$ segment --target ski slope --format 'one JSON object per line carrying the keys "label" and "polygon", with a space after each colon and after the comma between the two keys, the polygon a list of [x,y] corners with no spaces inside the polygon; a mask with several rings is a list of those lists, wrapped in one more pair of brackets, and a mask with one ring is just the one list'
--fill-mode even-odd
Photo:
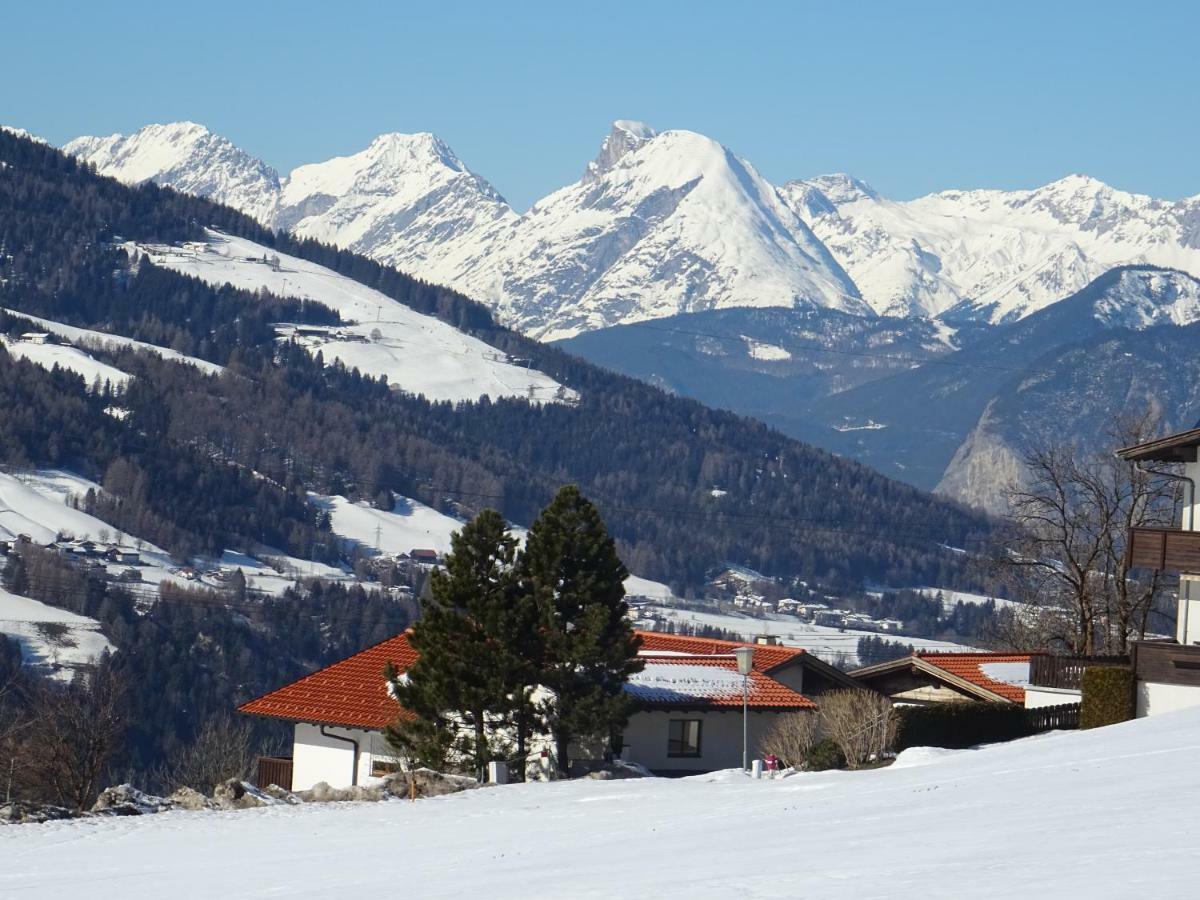
{"label": "ski slope", "polygon": [[79,348],[55,344],[38,344],[16,341],[0,336],[0,345],[14,358],[25,359],[48,370],[57,367],[81,375],[89,388],[95,383],[109,382],[113,387],[122,387],[131,377],[122,370],[96,359]]}
{"label": "ski slope", "polygon": [[1123,900],[1130,897],[1187,898],[1195,896],[1195,838],[1200,819],[1200,780],[1194,777],[1200,745],[1200,708],[1083,732],[1060,732],[972,751],[909,750],[889,768],[857,772],[812,773],[756,782],[734,771],[693,778],[539,783],[488,788],[427,800],[267,807],[243,812],[181,812],[0,828],[0,895],[7,897],[118,899],[154,894],[173,898],[366,897],[395,895],[424,898],[485,897],[494,900],[628,898],[715,900],[771,898],[974,900],[1051,897]]}
{"label": "ski slope", "polygon": [[[154,263],[219,286],[226,283],[252,292],[264,288],[276,296],[309,299],[336,310],[347,324],[318,335],[305,335],[300,341],[314,354],[319,351],[326,362],[338,361],[373,377],[385,376],[392,387],[436,401],[468,401],[487,395],[493,398],[518,397],[541,403],[572,399],[575,395],[543,373],[508,362],[504,353],[431,316],[421,314],[373,289],[326,268],[239,238],[209,231],[209,241],[178,246],[129,245],[149,255]],[[284,328],[285,337],[295,335],[295,328]],[[278,257],[278,266],[267,261]]]}

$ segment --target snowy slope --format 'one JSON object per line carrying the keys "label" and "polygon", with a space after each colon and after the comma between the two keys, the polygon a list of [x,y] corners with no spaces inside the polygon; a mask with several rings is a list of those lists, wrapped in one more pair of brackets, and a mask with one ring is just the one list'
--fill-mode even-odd
{"label": "snowy slope", "polygon": [[[32,322],[44,330],[67,340],[80,348],[121,349],[126,348],[154,353],[164,359],[193,365],[206,374],[219,374],[225,367],[198,358],[187,356],[173,350],[122,336],[72,326],[41,318],[16,310],[4,308],[4,311]],[[95,365],[104,365],[97,361]]]}
{"label": "snowy slope", "polygon": [[[327,362],[338,360],[371,376],[385,376],[394,387],[438,401],[474,400],[486,394],[492,398],[523,397],[543,403],[574,396],[543,373],[508,363],[500,351],[431,316],[421,314],[379,292],[321,266],[283,254],[244,239],[210,232],[207,243],[173,247],[157,245],[138,246],[138,251],[148,253],[154,263],[217,285],[228,284],[251,291],[263,288],[278,296],[313,299],[337,311],[348,325],[304,342],[314,354],[319,350]],[[277,268],[263,261],[276,256],[281,262]]]}
{"label": "snowy slope", "polygon": [[824,898],[828,900],[899,898],[1006,900],[1049,896],[1109,900],[1137,897],[1186,898],[1195,894],[1194,849],[1200,794],[1193,763],[1200,746],[1200,709],[1086,731],[1062,732],[972,751],[909,750],[891,767],[870,771],[813,773],[757,782],[733,772],[695,778],[535,783],[481,789],[429,800],[268,807],[244,812],[184,812],[8,827],[0,830],[0,894],[43,898],[126,898],[151,892],[175,898],[372,896],[394,893],[399,883],[407,896],[426,898],[488,897],[497,900],[539,898]]}
{"label": "snowy slope", "polygon": [[35,666],[59,679],[70,680],[75,667],[89,664],[106,651],[116,649],[100,631],[100,624],[96,620],[54,607],[26,597],[15,595],[0,587],[0,633],[16,640],[21,645],[22,659],[25,664]]}
{"label": "snowy slope", "polygon": [[0,335],[0,345],[13,357],[26,359],[46,369],[51,369],[55,366],[81,375],[90,388],[97,380],[102,384],[108,381],[114,388],[124,385],[130,377],[127,373],[100,361],[78,348],[56,344],[36,344],[12,340]]}

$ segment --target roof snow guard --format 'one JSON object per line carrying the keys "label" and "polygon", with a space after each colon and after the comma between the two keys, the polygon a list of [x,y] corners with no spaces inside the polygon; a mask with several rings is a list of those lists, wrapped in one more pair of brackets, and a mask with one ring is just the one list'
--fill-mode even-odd
{"label": "roof snow guard", "polygon": [[1200,427],[1192,429],[1117,450],[1115,455],[1126,461],[1178,462],[1197,462],[1197,448],[1200,444]]}

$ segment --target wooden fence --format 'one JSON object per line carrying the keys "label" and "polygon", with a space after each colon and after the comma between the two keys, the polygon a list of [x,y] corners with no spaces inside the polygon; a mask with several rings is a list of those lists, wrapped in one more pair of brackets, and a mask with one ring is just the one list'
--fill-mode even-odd
{"label": "wooden fence", "polygon": [[1066,729],[1075,729],[1079,727],[1080,710],[1081,704],[1073,703],[1024,710],[1024,719],[1027,730],[1032,734],[1051,730]]}

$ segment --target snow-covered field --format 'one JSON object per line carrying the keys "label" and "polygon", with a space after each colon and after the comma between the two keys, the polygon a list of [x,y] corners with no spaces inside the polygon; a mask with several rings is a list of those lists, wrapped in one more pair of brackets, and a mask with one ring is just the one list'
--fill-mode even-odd
{"label": "snow-covered field", "polygon": [[21,646],[22,658],[25,663],[49,671],[56,677],[68,680],[73,676],[73,667],[90,663],[107,650],[115,649],[100,631],[100,624],[95,620],[24,597],[13,594],[0,587],[0,633],[15,639]]}
{"label": "snow-covered field", "polygon": [[810,624],[788,615],[766,614],[761,618],[734,614],[696,612],[664,606],[651,606],[646,608],[647,612],[654,612],[676,623],[714,626],[737,633],[747,641],[761,635],[774,635],[784,645],[802,648],[827,661],[844,661],[849,665],[856,665],[858,640],[867,636],[881,637],[913,645],[916,649],[956,651],[972,649],[963,645],[937,640]]}
{"label": "snow-covered field", "polygon": [[935,598],[940,594],[942,598],[943,608],[945,612],[950,612],[959,601],[967,605],[982,605],[990,601],[994,603],[997,610],[1010,606],[1021,606],[1021,604],[1011,600],[973,593],[934,587],[919,588],[917,592],[927,597]]}
{"label": "snow-covered field", "polygon": [[81,375],[89,388],[97,381],[102,384],[107,381],[114,387],[121,387],[130,379],[128,374],[91,356],[79,348],[55,344],[37,344],[21,341],[16,342],[0,335],[0,343],[12,357],[28,360],[48,370],[56,366]]}
{"label": "snow-covered field", "polygon": [[[181,246],[136,246],[137,250],[148,253],[154,263],[217,285],[228,284],[251,291],[263,288],[278,296],[313,300],[337,311],[345,322],[353,322],[322,335],[305,337],[302,342],[314,355],[319,349],[325,361],[341,360],[346,366],[376,377],[385,375],[389,383],[407,392],[438,401],[474,400],[486,394],[492,398],[523,397],[540,403],[575,397],[542,372],[508,362],[502,352],[433,317],[417,312],[379,292],[321,266],[267,248],[244,239],[210,232],[208,242]],[[278,257],[278,267],[265,261]]]}
{"label": "snow-covered field", "polygon": [[1188,898],[1196,895],[1194,845],[1200,820],[1200,780],[1193,775],[1200,746],[1200,708],[1083,732],[1062,732],[972,751],[909,750],[892,767],[873,771],[815,773],[755,782],[733,771],[695,778],[539,783],[491,788],[429,800],[269,807],[245,812],[188,812],[0,828],[0,896],[40,898],[234,898],[362,896],[529,898],[815,898],[857,900],[872,898]]}

